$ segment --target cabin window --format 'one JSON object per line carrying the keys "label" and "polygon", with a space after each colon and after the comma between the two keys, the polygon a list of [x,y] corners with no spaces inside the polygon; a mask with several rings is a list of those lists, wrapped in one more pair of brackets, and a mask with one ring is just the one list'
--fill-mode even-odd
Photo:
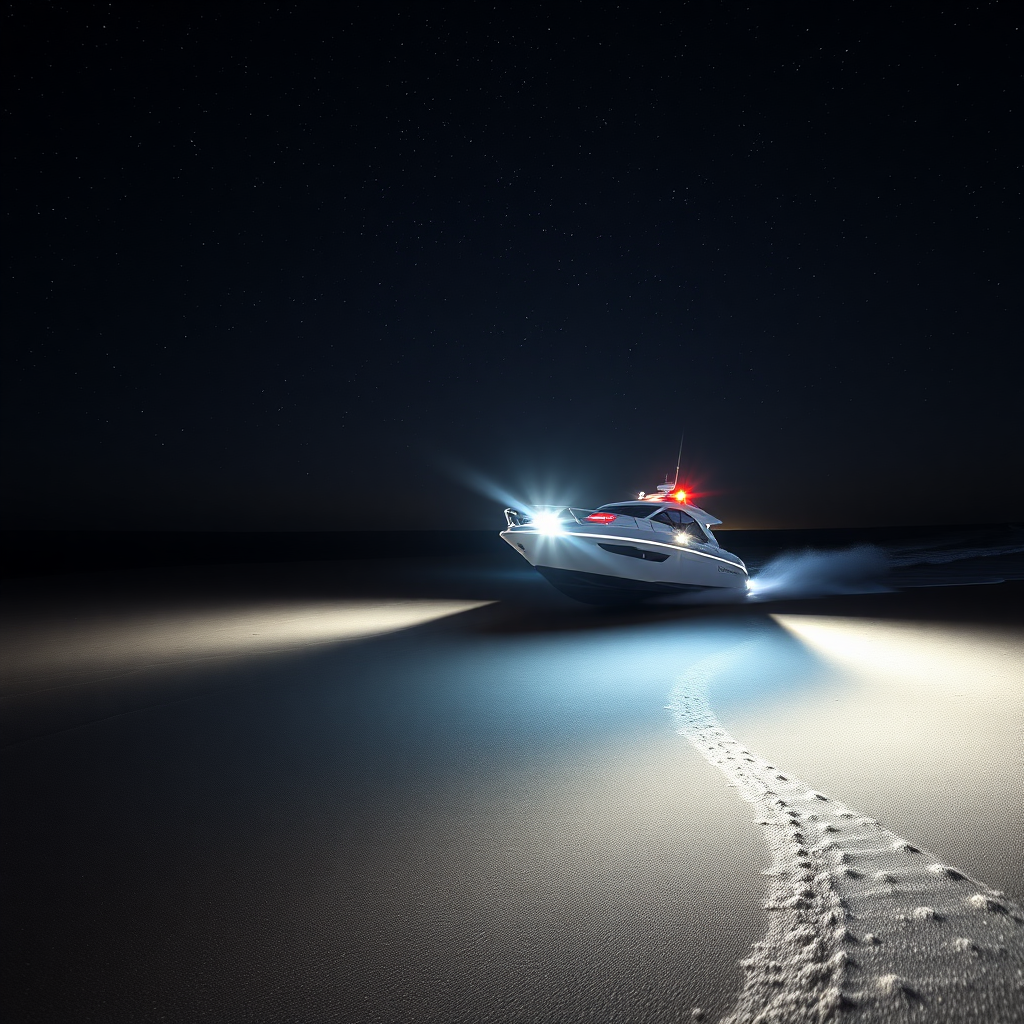
{"label": "cabin window", "polygon": [[711,541],[706,531],[697,521],[693,521],[687,525],[684,532],[692,539],[701,543],[707,543]]}
{"label": "cabin window", "polygon": [[656,515],[651,517],[652,520],[670,525],[674,528],[681,528],[695,522],[690,516],[678,509],[670,508],[660,510]]}

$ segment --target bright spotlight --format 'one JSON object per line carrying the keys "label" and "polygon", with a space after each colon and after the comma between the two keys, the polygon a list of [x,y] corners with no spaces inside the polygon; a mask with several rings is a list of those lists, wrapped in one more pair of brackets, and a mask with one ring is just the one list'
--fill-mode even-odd
{"label": "bright spotlight", "polygon": [[532,520],[533,524],[540,533],[548,535],[560,533],[562,529],[562,525],[559,517],[557,513],[545,511],[534,513]]}

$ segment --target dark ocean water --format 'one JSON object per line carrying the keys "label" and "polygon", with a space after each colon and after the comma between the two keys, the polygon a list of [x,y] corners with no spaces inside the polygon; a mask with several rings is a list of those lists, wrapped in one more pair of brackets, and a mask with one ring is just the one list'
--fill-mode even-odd
{"label": "dark ocean water", "polygon": [[[326,562],[404,562],[414,576],[423,572],[438,578],[424,560],[444,561],[452,579],[491,576],[498,587],[513,585],[517,576],[527,578],[536,574],[498,538],[495,531],[458,531],[315,533],[209,533],[8,531],[0,535],[0,577],[8,579],[169,567]],[[761,531],[721,531],[718,535],[723,546],[742,556],[753,576],[762,576],[782,593],[784,578],[809,593],[859,592],[858,588],[878,589],[982,583],[1024,578],[1024,527],[1013,525],[988,526]],[[384,571],[391,582],[409,573],[394,564]]]}

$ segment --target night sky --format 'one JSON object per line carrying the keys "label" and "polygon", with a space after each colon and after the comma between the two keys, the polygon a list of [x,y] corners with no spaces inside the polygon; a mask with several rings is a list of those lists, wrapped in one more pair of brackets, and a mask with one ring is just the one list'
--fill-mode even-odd
{"label": "night sky", "polygon": [[204,529],[501,528],[503,499],[596,505],[652,489],[673,467],[682,430],[684,478],[728,527],[779,527],[998,522],[1023,520],[1021,35],[1020,5],[724,4],[337,4],[170,5],[51,3],[10,3],[4,10],[3,526],[7,528]]}

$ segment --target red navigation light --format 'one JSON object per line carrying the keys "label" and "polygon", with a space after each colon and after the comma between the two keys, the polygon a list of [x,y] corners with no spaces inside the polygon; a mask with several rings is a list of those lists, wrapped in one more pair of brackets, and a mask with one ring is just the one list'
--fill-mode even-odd
{"label": "red navigation light", "polygon": [[676,501],[682,503],[686,503],[687,499],[686,491],[679,489],[673,495]]}
{"label": "red navigation light", "polygon": [[585,517],[589,521],[597,523],[606,524],[610,523],[616,519],[617,515],[607,512],[596,512]]}

